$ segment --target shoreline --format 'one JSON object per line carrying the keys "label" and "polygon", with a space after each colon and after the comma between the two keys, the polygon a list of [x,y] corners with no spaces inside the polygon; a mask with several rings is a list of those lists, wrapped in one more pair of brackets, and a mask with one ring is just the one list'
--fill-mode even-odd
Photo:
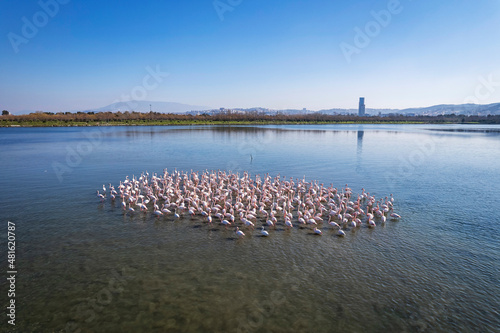
{"label": "shoreline", "polygon": [[157,122],[155,121],[149,122],[122,122],[110,123],[88,122],[75,122],[62,124],[58,122],[51,122],[23,124],[0,124],[0,128],[53,127],[102,127],[125,126],[197,126],[220,125],[234,126],[237,125],[319,125],[333,125],[337,124],[342,125],[351,124],[376,125],[395,124],[422,125],[426,124],[433,125],[452,125],[456,124],[467,125],[499,125],[499,123],[493,122],[453,122],[449,121],[445,122],[407,121],[396,121],[327,121],[317,122],[299,121],[295,122],[287,121],[209,121],[202,122],[190,121]]}
{"label": "shoreline", "polygon": [[[38,128],[47,127],[113,127],[117,126],[121,127],[132,126],[199,126],[220,125],[224,126],[251,125],[332,125],[337,124],[341,125],[348,124],[434,124],[436,123],[414,122],[175,122],[167,123],[169,122],[161,123],[153,122],[149,123],[146,122],[142,123],[118,123],[114,124],[110,123],[103,124],[93,123],[88,123],[84,124],[80,123],[63,125],[59,124],[32,124],[28,125],[14,124],[7,125],[1,123],[0,128],[27,128],[40,127]],[[456,124],[454,123],[440,123],[443,124]],[[479,124],[477,123],[468,123],[471,124]]]}

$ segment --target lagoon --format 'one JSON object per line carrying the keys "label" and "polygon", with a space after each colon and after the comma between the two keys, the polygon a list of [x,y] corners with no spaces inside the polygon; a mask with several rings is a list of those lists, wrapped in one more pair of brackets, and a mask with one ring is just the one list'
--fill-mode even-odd
{"label": "lagoon", "polygon": [[[337,332],[354,331],[443,332],[456,331],[493,332],[500,327],[499,313],[500,275],[500,204],[500,126],[473,125],[362,125],[148,126],[73,128],[0,128],[2,224],[16,223],[16,328],[20,331],[149,332]],[[96,190],[142,172],[161,173],[165,169],[190,171],[219,170],[313,180],[340,188],[347,184],[358,194],[363,187],[380,199],[393,193],[395,211],[403,216],[400,221],[390,221],[373,229],[362,228],[338,239],[325,226],[322,237],[310,237],[308,232],[297,228],[272,232],[269,238],[257,237],[258,232],[236,241],[231,230],[208,227],[199,219],[165,217],[157,220],[152,214],[124,215],[118,203],[98,201]],[[0,246],[6,249],[7,237],[2,237]],[[0,260],[4,268],[8,260],[4,254]]]}

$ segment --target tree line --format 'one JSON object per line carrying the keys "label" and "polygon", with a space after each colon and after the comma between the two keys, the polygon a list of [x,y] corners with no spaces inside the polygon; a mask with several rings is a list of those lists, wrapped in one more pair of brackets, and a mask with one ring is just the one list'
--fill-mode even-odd
{"label": "tree line", "polygon": [[214,114],[202,113],[197,115],[150,112],[144,113],[132,111],[117,112],[79,112],[73,113],[69,112],[61,113],[37,112],[24,115],[1,115],[0,120],[0,125],[5,126],[16,124],[23,126],[35,123],[40,125],[47,124],[58,126],[87,123],[92,125],[109,124],[136,124],[159,123],[248,123],[256,122],[273,123],[344,123],[348,122],[359,123],[391,123],[395,122],[402,123],[428,123],[432,124],[447,123],[467,123],[500,124],[500,115],[490,115],[486,116],[450,114],[434,116],[425,116],[421,115],[415,116],[396,115],[382,116],[366,116],[362,117],[355,115],[331,115],[319,113],[299,114],[293,114],[277,113],[272,115],[261,112],[245,112],[245,113],[226,111]]}

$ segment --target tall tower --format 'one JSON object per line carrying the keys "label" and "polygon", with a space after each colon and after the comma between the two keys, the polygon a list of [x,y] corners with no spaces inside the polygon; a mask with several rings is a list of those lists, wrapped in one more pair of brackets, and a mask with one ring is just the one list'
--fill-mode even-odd
{"label": "tall tower", "polygon": [[364,99],[365,99],[364,97],[360,97],[359,102],[359,107],[358,116],[365,116],[365,108]]}

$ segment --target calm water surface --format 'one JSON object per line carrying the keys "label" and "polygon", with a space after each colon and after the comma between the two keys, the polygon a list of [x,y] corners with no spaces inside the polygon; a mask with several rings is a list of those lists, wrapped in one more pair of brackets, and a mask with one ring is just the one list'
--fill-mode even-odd
{"label": "calm water surface", "polygon": [[[363,125],[316,125],[312,126],[225,126],[70,128],[0,128],[2,230],[1,248],[6,248],[6,221],[16,222],[17,279],[16,284],[17,332],[205,332],[499,332],[500,242],[500,126]],[[94,192],[105,184],[117,184],[127,176],[138,175],[144,171],[161,173],[165,170],[227,170],[301,178],[341,187],[347,184],[358,194],[363,187],[378,198],[394,193],[396,211],[404,217],[398,222],[389,222],[374,229],[362,228],[339,239],[324,226],[322,237],[311,237],[307,229],[273,230],[268,238],[257,237],[258,232],[247,232],[251,237],[235,241],[232,231],[208,226],[199,219],[165,217],[157,221],[151,214],[124,215],[118,204],[100,203]],[[1,281],[1,306],[7,307],[7,283]],[[4,271],[8,261],[5,254],[0,259]],[[7,327],[4,315],[2,330]]]}

